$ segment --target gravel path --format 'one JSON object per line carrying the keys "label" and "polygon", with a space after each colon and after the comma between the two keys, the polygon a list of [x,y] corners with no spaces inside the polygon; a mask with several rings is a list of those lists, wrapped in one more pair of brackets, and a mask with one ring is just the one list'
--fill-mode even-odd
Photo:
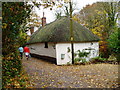
{"label": "gravel path", "polygon": [[100,64],[82,65],[78,65],[62,66],[58,66],[52,63],[44,61],[39,59],[33,58],[30,59],[32,60],[22,60],[22,63],[25,70],[28,73],[30,80],[31,87],[36,88],[114,88],[118,87],[118,66],[120,65],[106,64]]}

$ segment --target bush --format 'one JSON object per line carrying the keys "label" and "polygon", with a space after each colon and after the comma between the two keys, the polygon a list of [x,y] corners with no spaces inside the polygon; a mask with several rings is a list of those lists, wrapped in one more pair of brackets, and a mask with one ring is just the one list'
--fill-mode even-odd
{"label": "bush", "polygon": [[87,62],[85,58],[87,57],[89,53],[87,52],[81,52],[79,49],[76,53],[74,53],[75,58],[76,57],[74,60],[75,64],[85,64]]}
{"label": "bush", "polygon": [[12,54],[5,57],[3,57],[2,68],[3,66],[2,71],[3,75],[2,73],[3,77],[3,81],[2,79],[3,83],[2,81],[3,87],[4,89],[5,87],[5,86],[13,82],[10,81],[10,79],[15,77],[15,76],[20,74],[21,68],[21,61],[19,59],[18,55],[13,53]]}
{"label": "bush", "polygon": [[94,58],[93,58],[89,61],[92,63],[97,63],[106,62],[108,60],[106,58],[96,57]]}
{"label": "bush", "polygon": [[27,19],[30,18],[30,14],[32,7],[33,6],[25,4],[25,2],[3,2],[2,5],[2,24],[3,22],[2,27],[2,31],[3,29],[2,36],[2,42],[3,40],[2,44],[3,48],[2,46],[2,56],[3,54],[2,59],[3,57],[2,62],[2,70],[3,74],[1,75],[3,75],[2,84],[3,88],[6,88],[7,85],[8,87],[10,83],[12,83],[11,79],[14,78],[20,74],[21,68],[21,63],[18,52],[17,51],[18,47],[24,43],[26,42],[26,36],[25,31],[27,28]]}
{"label": "bush", "polygon": [[117,59],[117,61],[120,61],[120,28],[117,28],[110,36],[108,40],[109,44],[109,50],[110,48],[112,55],[114,53]]}

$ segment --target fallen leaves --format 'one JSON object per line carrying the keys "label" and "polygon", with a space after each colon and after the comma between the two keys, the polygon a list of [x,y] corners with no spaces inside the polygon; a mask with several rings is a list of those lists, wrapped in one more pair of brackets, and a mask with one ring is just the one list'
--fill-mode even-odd
{"label": "fallen leaves", "polygon": [[[104,64],[85,65],[79,65],[63,66],[59,66],[40,60],[36,60],[38,59],[33,58],[29,63],[26,61],[23,62],[26,69],[29,75],[29,77],[31,81],[31,86],[33,85],[34,88],[68,88],[113,88],[118,87],[118,80],[117,82],[118,76],[118,65]],[[29,67],[30,66],[32,67]]]}

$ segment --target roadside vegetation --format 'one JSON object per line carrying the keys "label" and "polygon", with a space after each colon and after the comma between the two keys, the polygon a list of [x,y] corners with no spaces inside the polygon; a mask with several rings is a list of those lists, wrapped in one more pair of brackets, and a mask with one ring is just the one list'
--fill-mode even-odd
{"label": "roadside vegetation", "polygon": [[20,2],[2,2],[2,33],[3,31],[2,38],[2,70],[2,87],[5,88],[22,88],[26,87],[26,85],[24,81],[26,81],[24,75],[23,71],[22,70],[22,66],[21,61],[19,56],[18,47],[26,42],[27,38],[27,34],[25,33],[27,29],[26,25],[27,23],[26,19],[29,18],[31,10],[31,6],[24,4],[26,3]]}
{"label": "roadside vegetation", "polygon": [[[2,88],[30,88],[30,85],[28,76],[24,70],[22,66],[22,63],[19,56],[18,47],[25,44],[26,43],[28,38],[27,34],[26,33],[28,29],[29,31],[30,25],[29,27],[27,26],[28,22],[33,21],[30,19],[32,8],[33,10],[33,6],[28,4],[25,2],[2,2],[2,49]],[[91,5],[88,5],[81,10],[78,14],[73,15],[73,19],[85,26],[89,29],[95,34],[99,36],[101,40],[100,41],[100,56],[92,59],[88,62],[84,59],[81,57],[85,57],[89,54],[88,53],[82,52],[79,51],[79,57],[75,59],[75,64],[88,64],[104,63],[119,64],[120,60],[120,29],[118,26],[116,21],[120,19],[118,16],[118,11],[120,8],[118,4],[120,3],[116,2],[115,2],[106,3],[108,2],[104,3],[95,3]],[[52,6],[56,4],[52,2],[51,4],[45,3],[43,5],[45,8],[50,7],[54,7]],[[36,3],[34,3],[35,6],[39,8],[40,4]],[[57,18],[60,17],[61,13],[60,11],[60,14],[56,12]],[[66,9],[66,12],[69,12],[68,8],[65,5]],[[57,8],[61,8],[63,6],[61,6]],[[65,14],[68,15],[69,15],[69,13]],[[40,24],[40,22],[36,25]]]}

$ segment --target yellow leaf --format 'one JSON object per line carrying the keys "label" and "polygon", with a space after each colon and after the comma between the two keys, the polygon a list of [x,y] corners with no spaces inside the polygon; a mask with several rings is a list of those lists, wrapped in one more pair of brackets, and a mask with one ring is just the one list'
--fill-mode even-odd
{"label": "yellow leaf", "polygon": [[64,0],[64,2],[68,3],[70,0]]}
{"label": "yellow leaf", "polygon": [[52,81],[54,81],[53,79]]}

